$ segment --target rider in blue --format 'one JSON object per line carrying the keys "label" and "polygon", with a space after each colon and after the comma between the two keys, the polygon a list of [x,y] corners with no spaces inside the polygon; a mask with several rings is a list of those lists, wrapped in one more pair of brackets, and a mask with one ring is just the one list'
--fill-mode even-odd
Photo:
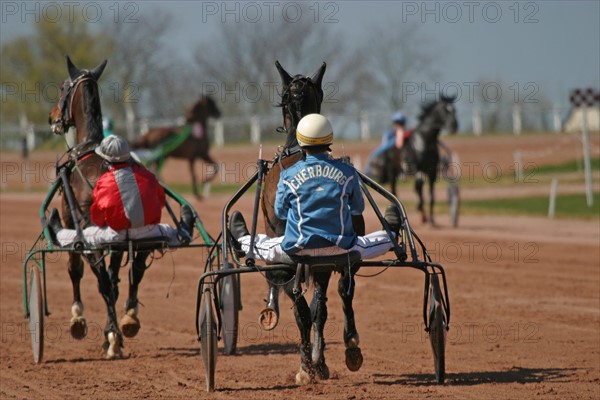
{"label": "rider in blue", "polygon": [[[289,255],[304,255],[317,256],[343,254],[353,251],[359,251],[363,259],[376,257],[389,251],[394,245],[384,229],[365,236],[357,236],[352,225],[351,216],[362,214],[365,206],[360,187],[360,178],[352,166],[340,160],[333,159],[330,155],[330,147],[333,142],[333,131],[328,119],[319,114],[309,114],[300,121],[297,128],[297,141],[306,153],[306,158],[298,162],[281,173],[275,204],[275,215],[286,222],[285,236],[270,238],[263,234],[257,234],[255,242],[255,254],[258,259],[270,262],[291,262]],[[231,215],[230,230],[241,246],[242,251],[248,253],[250,246],[250,236],[241,212],[236,211]],[[399,211],[393,206],[386,210],[386,219],[395,233],[399,228]]]}
{"label": "rider in blue", "polygon": [[400,112],[395,112],[392,117],[392,126],[383,134],[382,141],[379,147],[374,150],[368,159],[367,166],[365,171],[366,175],[370,175],[370,168],[372,161],[390,149],[399,144],[399,137],[403,138],[405,127],[407,120],[406,116]]}

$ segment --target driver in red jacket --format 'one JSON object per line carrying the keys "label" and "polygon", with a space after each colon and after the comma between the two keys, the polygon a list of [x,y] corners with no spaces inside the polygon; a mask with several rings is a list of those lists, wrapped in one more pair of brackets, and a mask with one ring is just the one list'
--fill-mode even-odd
{"label": "driver in red jacket", "polygon": [[117,136],[112,135],[104,139],[101,145],[96,148],[96,153],[110,163],[110,171],[102,175],[97,182],[93,192],[94,200],[90,209],[92,222],[99,227],[108,226],[117,232],[124,229],[138,228],[148,225],[160,223],[162,209],[165,205],[165,192],[153,174],[142,166],[130,162],[130,155],[128,146],[125,140]]}
{"label": "driver in red jacket", "polygon": [[[169,238],[171,244],[178,244],[177,231],[168,224],[160,224],[162,210],[165,205],[165,195],[164,190],[153,174],[144,167],[132,162],[127,142],[118,136],[110,135],[105,138],[94,151],[109,164],[110,169],[99,178],[93,191],[93,202],[90,208],[91,221],[96,225],[88,227],[83,231],[85,242],[92,244],[130,239],[141,239],[160,236]],[[71,229],[63,229],[56,209],[52,209],[48,223],[53,241],[63,246],[69,246],[76,238],[76,231]],[[192,234],[194,216],[190,208],[185,204],[181,209],[182,217],[181,225],[188,235]]]}

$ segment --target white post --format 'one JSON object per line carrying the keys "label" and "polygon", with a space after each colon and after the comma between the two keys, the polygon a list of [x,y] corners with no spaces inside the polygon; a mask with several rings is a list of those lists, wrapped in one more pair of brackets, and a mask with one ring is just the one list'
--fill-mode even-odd
{"label": "white post", "polygon": [[556,201],[557,191],[558,179],[555,177],[553,177],[551,183],[549,202],[548,215],[549,218],[554,218],[555,213]]}
{"label": "white post", "polygon": [[513,159],[515,167],[515,180],[518,184],[522,182],[522,156],[520,151],[516,150],[513,154]]}
{"label": "white post", "polygon": [[146,134],[149,130],[149,122],[148,118],[143,118],[140,122],[140,134],[142,135]]}
{"label": "white post", "polygon": [[30,123],[27,129],[27,137],[26,135],[27,147],[28,151],[30,152],[34,150],[36,145],[36,138],[35,136],[34,125]]}
{"label": "white post", "polygon": [[513,126],[513,133],[517,136],[521,134],[522,128],[521,112],[520,108],[521,108],[519,104],[515,104],[514,103],[512,112]]}
{"label": "white post", "polygon": [[562,130],[562,124],[560,116],[560,110],[556,105],[553,109],[553,119],[554,131],[559,134]]}
{"label": "white post", "polygon": [[583,141],[582,139],[584,158],[584,169],[586,189],[586,200],[588,208],[593,206],[593,196],[592,179],[592,175],[590,157],[590,143],[588,127],[587,112],[587,105],[582,105],[581,109],[582,113],[582,131]]}
{"label": "white post", "polygon": [[215,140],[214,138],[215,146],[219,148],[220,148],[224,146],[224,128],[223,121],[221,120],[217,120],[216,122],[215,120],[214,130]]}
{"label": "white post", "polygon": [[370,134],[369,117],[368,113],[363,111],[360,116],[360,122],[361,132],[360,136],[362,141],[366,141],[370,139]]}
{"label": "white post", "polygon": [[482,133],[482,118],[480,109],[476,106],[473,110],[472,120],[473,128],[473,132],[476,136],[480,136]]}
{"label": "white post", "polygon": [[252,116],[250,120],[250,139],[252,144],[256,144],[260,143],[261,138],[260,125],[260,119],[256,116]]}

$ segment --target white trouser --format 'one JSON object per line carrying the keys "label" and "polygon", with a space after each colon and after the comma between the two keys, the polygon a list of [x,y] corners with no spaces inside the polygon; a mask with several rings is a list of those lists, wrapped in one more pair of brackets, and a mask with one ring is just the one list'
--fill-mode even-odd
{"label": "white trouser", "polygon": [[[96,245],[108,242],[123,241],[127,239],[141,239],[165,236],[169,238],[169,245],[177,245],[179,242],[176,229],[167,224],[152,224],[132,229],[116,231],[109,227],[103,227],[91,226],[84,229],[83,232],[84,240],[91,245]],[[76,237],[76,230],[72,229],[62,229],[57,234],[57,239],[63,247],[71,245],[74,241]]]}
{"label": "white trouser", "polygon": [[[351,249],[347,250],[335,246],[313,249],[303,249],[296,253],[296,255],[322,256],[328,256],[348,253],[351,251],[358,251],[361,255],[361,259],[368,259],[377,257],[384,254],[392,248],[393,244],[385,230],[381,230],[369,234],[365,236],[357,236],[357,242]],[[280,247],[284,237],[282,236],[271,238],[264,234],[257,234],[255,238],[254,250],[256,258],[265,262],[288,263],[293,263],[288,254]],[[250,246],[250,235],[246,235],[238,239],[243,251],[248,253]]]}

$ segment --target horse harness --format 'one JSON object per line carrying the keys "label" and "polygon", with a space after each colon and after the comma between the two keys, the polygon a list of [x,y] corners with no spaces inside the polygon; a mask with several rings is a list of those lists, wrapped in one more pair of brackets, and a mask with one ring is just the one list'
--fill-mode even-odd
{"label": "horse harness", "polygon": [[73,126],[72,114],[72,109],[73,99],[77,91],[82,83],[90,80],[97,84],[96,80],[89,70],[82,70],[83,73],[73,80],[67,79],[63,84],[63,92],[60,99],[59,98],[58,106],[61,113],[61,122],[63,129],[63,133],[69,127]]}

